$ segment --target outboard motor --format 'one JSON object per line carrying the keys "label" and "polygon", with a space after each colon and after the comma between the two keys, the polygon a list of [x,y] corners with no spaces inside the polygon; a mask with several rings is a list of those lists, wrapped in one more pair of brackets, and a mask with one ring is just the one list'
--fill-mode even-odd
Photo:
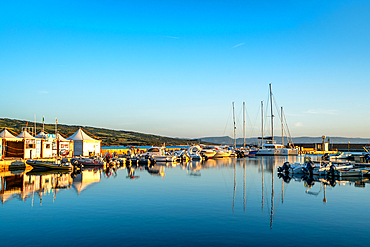
{"label": "outboard motor", "polygon": [[370,154],[365,154],[364,157],[367,162],[370,160]]}
{"label": "outboard motor", "polygon": [[315,167],[314,163],[312,161],[308,161],[310,162],[307,162],[306,166],[302,168],[302,171],[307,174],[311,176],[313,173],[313,171]]}
{"label": "outboard motor", "polygon": [[329,169],[329,171],[333,176],[335,171],[336,170],[334,165],[331,165]]}
{"label": "outboard motor", "polygon": [[284,166],[278,167],[278,172],[281,173],[286,172],[284,173],[289,173],[289,170],[290,166],[289,162],[286,162],[282,165]]}
{"label": "outboard motor", "polygon": [[327,161],[330,160],[329,154],[326,153],[324,154],[322,159]]}
{"label": "outboard motor", "polygon": [[277,168],[278,173],[282,173],[283,172],[283,168],[281,166]]}

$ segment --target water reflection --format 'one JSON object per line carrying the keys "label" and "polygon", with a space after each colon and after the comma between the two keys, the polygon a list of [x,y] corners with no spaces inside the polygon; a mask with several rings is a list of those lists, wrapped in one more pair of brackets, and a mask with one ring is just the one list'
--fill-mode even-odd
{"label": "water reflection", "polygon": [[[60,236],[68,236],[73,245],[103,245],[107,239],[98,240],[103,236],[109,236],[113,247],[127,243],[127,232],[141,234],[131,246],[196,245],[242,246],[259,244],[266,247],[279,243],[284,239],[289,240],[283,243],[307,245],[327,245],[338,239],[338,231],[342,245],[350,245],[355,236],[357,243],[366,244],[369,239],[365,225],[370,219],[365,213],[369,204],[368,200],[369,179],[365,177],[336,180],[319,177],[279,176],[276,169],[286,161],[293,162],[304,162],[304,157],[258,157],[239,159],[229,158],[199,162],[177,163],[158,163],[154,166],[122,165],[115,165],[102,168],[90,168],[71,173],[19,171],[10,171],[0,172],[1,185],[0,196],[4,207],[0,211],[3,221],[4,236],[12,235],[14,239],[21,239],[18,244],[31,245],[40,239],[47,239],[46,243],[58,243],[59,239],[55,240],[55,231],[45,231],[45,225],[50,224],[51,214],[59,231],[64,230]],[[12,246],[8,239],[4,246]],[[69,234],[77,231],[84,234]]]}
{"label": "water reflection", "polygon": [[[353,185],[356,187],[365,187],[365,183],[369,183],[369,178],[353,177],[339,180],[332,178],[283,175],[276,172],[276,168],[286,161],[293,162],[302,162],[304,158],[302,155],[297,157],[262,157],[235,159],[237,158],[214,159],[206,161],[192,161],[185,163],[158,163],[155,165],[132,165],[118,164],[102,168],[85,168],[73,173],[63,173],[56,171],[38,172],[22,170],[20,171],[6,171],[0,173],[1,183],[1,190],[0,197],[3,204],[14,199],[25,201],[29,199],[35,200],[35,196],[39,198],[40,204],[42,206],[42,197],[46,194],[52,194],[54,202],[59,191],[73,188],[79,194],[101,182],[103,177],[106,179],[119,177],[118,170],[127,170],[126,178],[131,179],[137,179],[141,177],[137,172],[145,172],[154,177],[166,178],[166,169],[178,168],[186,173],[186,175],[201,179],[203,171],[210,169],[216,169],[222,172],[230,170],[229,177],[232,177],[232,188],[230,192],[232,196],[232,201],[231,210],[235,211],[237,205],[235,203],[239,195],[241,198],[243,211],[246,211],[248,195],[251,189],[255,191],[260,190],[260,205],[262,213],[268,207],[271,229],[276,208],[279,203],[283,204],[287,186],[293,181],[299,183],[303,183],[305,189],[303,192],[308,195],[316,197],[323,193],[323,202],[327,203],[326,192],[326,188],[329,187],[333,188],[337,185]],[[248,184],[247,176],[253,176],[249,181],[254,183],[256,179],[260,180],[260,188],[255,187],[251,188]],[[276,184],[275,178],[281,179],[281,184]],[[276,191],[280,191],[277,200],[276,197]],[[281,187],[276,190],[276,186]]]}
{"label": "water reflection", "polygon": [[81,171],[77,174],[71,174],[72,179],[73,177],[72,185],[73,187],[77,192],[79,194],[83,191],[91,187],[97,183],[99,183],[101,180],[102,169],[94,168],[86,168]]}

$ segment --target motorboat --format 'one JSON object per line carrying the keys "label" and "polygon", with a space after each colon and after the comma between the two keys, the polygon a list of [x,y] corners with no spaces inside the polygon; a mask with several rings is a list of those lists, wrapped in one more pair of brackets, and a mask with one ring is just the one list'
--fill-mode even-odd
{"label": "motorboat", "polygon": [[348,169],[336,170],[333,175],[335,175],[341,177],[363,177],[365,175],[370,175],[370,168],[358,168],[354,169]]}
{"label": "motorboat", "polygon": [[306,162],[302,164],[298,163],[290,164],[289,162],[285,162],[283,165],[283,166],[278,167],[277,169],[279,173],[292,174],[306,174],[308,173],[315,168],[314,164],[312,162],[306,161]]}
{"label": "motorboat", "polygon": [[99,158],[91,157],[87,158],[83,157],[74,157],[76,158],[72,158],[71,161],[72,164],[79,164],[84,166],[85,167],[103,167],[104,165],[104,161]]}
{"label": "motorboat", "polygon": [[276,142],[272,141],[268,141],[262,145],[262,149],[261,147],[256,154],[256,156],[288,156],[288,149],[287,149],[281,144],[277,144]]}
{"label": "motorboat", "polygon": [[204,158],[205,156],[207,160],[208,159],[214,158],[214,157],[216,154],[217,153],[213,148],[209,147],[203,147],[200,152],[200,153]]}
{"label": "motorboat", "polygon": [[174,162],[177,160],[177,156],[173,155],[169,155],[165,153],[165,148],[163,147],[151,147],[144,153],[140,154],[140,157],[145,157],[152,158],[157,162]]}
{"label": "motorboat", "polygon": [[231,157],[232,153],[232,151],[227,149],[228,148],[222,147],[224,148],[216,148],[216,153],[213,158],[222,158]]}
{"label": "motorboat", "polygon": [[31,166],[32,166],[33,170],[58,170],[69,171],[73,169],[73,166],[68,162],[62,163],[58,163],[53,161],[35,160],[27,160],[26,163],[27,164]]}
{"label": "motorboat", "polygon": [[354,166],[350,164],[334,164],[330,162],[324,162],[319,164],[321,165],[315,169],[313,169],[312,174],[321,176],[324,175],[334,175],[338,173],[339,171],[344,170],[348,170],[353,168]]}
{"label": "motorboat", "polygon": [[187,149],[187,152],[191,160],[197,160],[201,161],[202,159],[201,150],[200,146],[196,145],[194,146],[192,146]]}

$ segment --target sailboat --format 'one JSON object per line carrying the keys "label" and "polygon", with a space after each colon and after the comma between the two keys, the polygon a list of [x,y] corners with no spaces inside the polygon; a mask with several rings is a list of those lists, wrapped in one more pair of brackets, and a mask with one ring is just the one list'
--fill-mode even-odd
{"label": "sailboat", "polygon": [[274,139],[274,127],[273,116],[274,118],[273,109],[273,105],[272,101],[273,101],[272,95],[271,84],[269,84],[270,93],[270,97],[271,119],[271,137],[268,137],[264,138],[263,135],[263,102],[261,102],[262,106],[261,109],[262,113],[262,134],[261,147],[256,154],[256,155],[261,156],[283,156],[294,155],[298,155],[298,149],[290,148],[286,148],[283,143],[283,139],[284,139],[283,133],[284,133],[282,116],[281,115],[282,131],[282,144],[277,144],[275,140]]}

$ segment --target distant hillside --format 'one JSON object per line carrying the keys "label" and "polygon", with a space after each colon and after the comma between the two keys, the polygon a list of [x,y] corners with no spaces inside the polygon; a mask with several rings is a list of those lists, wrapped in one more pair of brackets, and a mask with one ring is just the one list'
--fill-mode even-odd
{"label": "distant hillside", "polygon": [[[71,135],[80,127],[92,134],[92,137],[102,140],[102,146],[108,146],[129,145],[142,146],[161,145],[165,143],[167,145],[184,145],[196,142],[199,140],[194,140],[174,138],[153,135],[134,132],[113,130],[101,128],[97,128],[85,126],[68,125],[58,124],[57,129],[60,134],[65,137],[69,137]],[[0,118],[0,132],[6,127],[14,134],[18,134],[22,131],[22,127],[34,127],[34,122],[30,122],[19,120]],[[52,134],[55,133],[55,124],[45,124],[44,128],[46,133]],[[37,134],[42,130],[42,123],[36,123]]]}
{"label": "distant hillside", "polygon": [[[348,143],[348,140],[350,143],[357,144],[369,144],[370,142],[370,138],[357,138],[337,137],[327,137],[326,141],[330,141],[330,143]],[[228,136],[225,136],[221,137],[205,137],[199,138],[201,141],[206,142],[215,143],[225,145],[233,145],[234,143],[234,139],[233,139]],[[322,137],[295,137],[291,139],[293,139],[293,143],[322,143]],[[246,144],[250,144],[260,142],[261,140],[256,137],[257,138],[246,138]],[[238,146],[239,145],[243,144],[243,138],[237,138],[236,142]],[[279,143],[281,143],[282,138],[278,136],[275,136],[274,139]],[[284,139],[284,143],[288,143],[288,141],[286,137]]]}

